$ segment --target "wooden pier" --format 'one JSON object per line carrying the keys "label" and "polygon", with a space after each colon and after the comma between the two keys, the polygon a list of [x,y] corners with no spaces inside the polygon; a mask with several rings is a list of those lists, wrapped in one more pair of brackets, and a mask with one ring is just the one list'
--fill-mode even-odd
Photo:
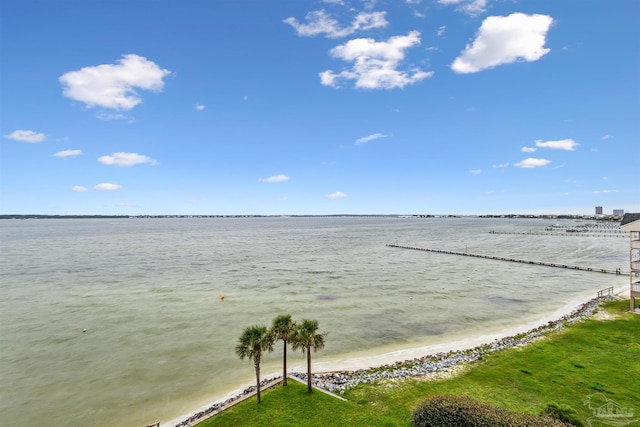
{"label": "wooden pier", "polygon": [[405,249],[415,250],[434,253],[482,258],[491,260],[511,262],[524,264],[535,265],[558,268],[602,273],[620,275],[628,275],[630,272],[624,272],[619,269],[612,270],[589,267],[574,266],[563,264],[532,261],[510,258],[501,257],[461,252],[406,246],[395,244],[387,244],[387,247]]}
{"label": "wooden pier", "polygon": [[601,238],[603,237],[608,238],[613,237],[628,238],[627,234],[616,233],[614,232],[609,233],[605,232],[567,232],[563,233],[553,232],[507,232],[493,231],[493,230],[488,232],[489,234],[504,235],[527,235],[550,236],[559,236],[566,237],[564,236],[579,237],[597,237]]}

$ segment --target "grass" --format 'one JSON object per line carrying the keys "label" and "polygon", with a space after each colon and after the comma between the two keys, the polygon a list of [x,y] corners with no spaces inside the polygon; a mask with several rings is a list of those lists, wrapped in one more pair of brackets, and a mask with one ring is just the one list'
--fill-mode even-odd
{"label": "grass", "polygon": [[288,387],[277,386],[264,392],[262,404],[257,405],[255,398],[245,401],[202,423],[197,427],[288,425],[308,426],[347,425],[386,426],[410,426],[411,411],[424,398],[439,394],[466,395],[478,400],[510,409],[538,414],[548,405],[553,404],[575,410],[577,419],[585,422],[592,412],[584,403],[589,396],[600,393],[619,404],[640,413],[640,402],[637,391],[640,378],[640,316],[628,313],[628,300],[608,303],[600,309],[610,313],[611,320],[589,319],[523,347],[510,349],[488,355],[482,361],[468,366],[462,373],[447,379],[433,380],[407,379],[359,386],[345,393],[346,403],[318,391],[308,394],[304,385],[291,380]]}

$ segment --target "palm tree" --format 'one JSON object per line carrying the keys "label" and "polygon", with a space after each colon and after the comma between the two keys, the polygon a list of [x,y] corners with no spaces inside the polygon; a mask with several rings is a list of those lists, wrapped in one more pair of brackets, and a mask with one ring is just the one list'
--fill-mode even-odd
{"label": "palm tree", "polygon": [[296,326],[292,341],[292,347],[294,350],[301,349],[307,356],[307,380],[308,392],[312,393],[311,374],[311,347],[316,351],[324,348],[326,333],[317,333],[318,327],[318,321],[316,320],[303,319],[302,323]]}
{"label": "palm tree", "polygon": [[285,314],[275,317],[270,331],[276,340],[282,340],[284,344],[283,351],[283,386],[287,386],[287,343],[293,335],[295,328],[295,322],[292,321],[290,314]]}
{"label": "palm tree", "polygon": [[235,348],[235,353],[242,359],[249,358],[254,364],[256,375],[257,397],[259,403],[261,402],[260,387],[260,365],[264,351],[273,352],[274,337],[268,331],[266,326],[255,325],[245,328]]}

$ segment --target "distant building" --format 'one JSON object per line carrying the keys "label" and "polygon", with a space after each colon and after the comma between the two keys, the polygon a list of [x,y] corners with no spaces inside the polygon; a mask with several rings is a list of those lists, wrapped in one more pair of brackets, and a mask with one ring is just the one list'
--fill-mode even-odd
{"label": "distant building", "polygon": [[613,216],[623,216],[624,214],[624,209],[613,209]]}
{"label": "distant building", "polygon": [[603,213],[603,207],[601,206],[596,206],[595,209],[595,214],[598,215],[602,215]]}
{"label": "distant building", "polygon": [[631,310],[634,311],[637,306],[640,313],[640,304],[636,305],[636,301],[640,302],[640,213],[628,213],[624,215],[619,229],[630,232],[630,247],[629,251],[630,265],[630,296]]}

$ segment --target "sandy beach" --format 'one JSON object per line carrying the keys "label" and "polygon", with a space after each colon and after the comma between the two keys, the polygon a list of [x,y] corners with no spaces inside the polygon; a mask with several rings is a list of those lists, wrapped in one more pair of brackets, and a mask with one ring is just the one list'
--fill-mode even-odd
{"label": "sandy beach", "polygon": [[[571,302],[560,309],[536,320],[488,334],[472,337],[468,336],[432,345],[396,350],[375,355],[338,358],[313,363],[313,382],[315,386],[339,393],[359,383],[388,378],[396,378],[414,375],[424,375],[474,361],[481,354],[500,350],[527,343],[540,336],[562,328],[565,322],[571,323],[590,317],[600,304],[609,298],[605,297]],[[249,383],[202,407],[189,414],[168,422],[160,423],[160,427],[174,427],[191,425],[192,421],[204,419],[255,393],[255,384]],[[366,374],[368,370],[383,366],[389,367],[426,364],[427,368],[412,370],[403,369],[401,374],[393,373],[386,375],[374,374],[370,379]],[[304,365],[293,365],[289,371],[289,375],[302,379],[306,378]],[[280,373],[275,372],[262,376],[262,384],[266,385],[276,383],[281,379]],[[629,299],[629,287],[621,287],[613,290],[613,295],[620,298]]]}

